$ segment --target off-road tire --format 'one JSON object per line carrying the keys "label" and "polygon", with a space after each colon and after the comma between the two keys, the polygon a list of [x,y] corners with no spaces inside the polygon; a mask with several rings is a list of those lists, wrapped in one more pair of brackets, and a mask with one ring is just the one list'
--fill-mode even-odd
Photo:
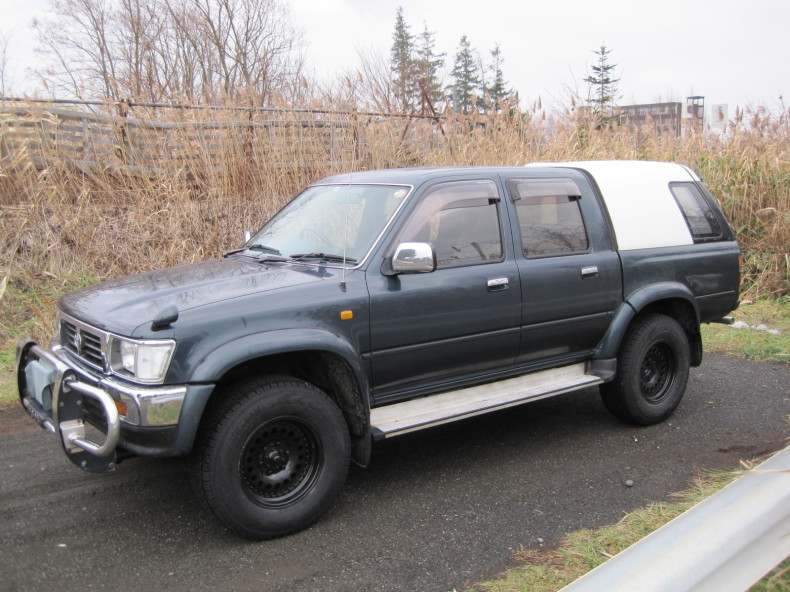
{"label": "off-road tire", "polygon": [[625,338],[618,355],[617,374],[613,381],[601,385],[600,390],[604,405],[613,415],[626,422],[644,426],[658,423],[671,416],[679,404],[685,391],[690,365],[690,350],[688,338],[683,329],[673,318],[659,314],[649,314],[635,320]]}
{"label": "off-road tire", "polygon": [[213,410],[204,424],[192,458],[192,482],[210,510],[229,529],[247,538],[260,539],[281,536],[304,528],[321,516],[335,501],[342,488],[348,470],[350,455],[349,433],[342,413],[329,397],[313,385],[294,379],[280,377],[240,384],[222,394],[227,395],[221,404]]}

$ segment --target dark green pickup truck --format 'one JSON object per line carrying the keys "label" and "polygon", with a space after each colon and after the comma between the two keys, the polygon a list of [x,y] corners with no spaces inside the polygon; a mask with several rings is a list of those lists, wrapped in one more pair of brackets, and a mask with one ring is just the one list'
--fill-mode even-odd
{"label": "dark green pickup truck", "polygon": [[220,259],[116,279],[61,297],[55,338],[47,349],[27,340],[18,344],[17,373],[21,403],[40,425],[58,436],[68,459],[88,471],[107,472],[126,456],[190,456],[195,486],[217,518],[233,530],[252,539],[278,536],[304,527],[319,517],[340,493],[350,460],[364,466],[370,460],[372,441],[599,384],[604,405],[620,419],[647,426],[671,416],[684,392],[690,367],[702,362],[701,323],[720,321],[738,305],[739,248],[721,211],[698,177],[687,167],[671,163],[602,161],[530,165],[526,167],[406,169],[349,173],[323,179],[303,191],[241,247]]}

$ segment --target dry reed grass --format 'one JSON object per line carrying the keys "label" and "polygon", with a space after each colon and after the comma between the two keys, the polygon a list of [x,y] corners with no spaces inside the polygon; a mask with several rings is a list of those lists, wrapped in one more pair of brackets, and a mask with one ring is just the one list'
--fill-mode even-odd
{"label": "dry reed grass", "polygon": [[[697,171],[722,204],[746,255],[742,288],[748,298],[775,298],[789,295],[788,270],[790,235],[790,133],[786,114],[776,120],[755,109],[752,121],[735,121],[727,138],[691,134],[679,139],[624,127],[601,131],[570,112],[551,117],[537,111],[515,117],[478,115],[445,119],[439,127],[429,121],[332,116],[343,125],[329,130],[301,126],[305,114],[278,115],[278,127],[236,127],[229,125],[240,118],[239,112],[176,112],[168,116],[171,122],[211,121],[221,130],[203,137],[192,128],[174,128],[154,133],[117,162],[88,167],[67,156],[55,133],[40,145],[49,166],[37,171],[24,147],[6,148],[0,163],[0,279],[10,277],[0,329],[5,341],[20,323],[42,317],[34,326],[48,327],[48,322],[23,295],[40,289],[42,281],[55,284],[55,290],[76,283],[211,258],[240,243],[241,230],[257,228],[302,187],[324,176],[342,171],[401,166],[471,165],[520,165],[526,162],[593,159],[644,159],[683,162]],[[9,117],[0,114],[0,136]]]}

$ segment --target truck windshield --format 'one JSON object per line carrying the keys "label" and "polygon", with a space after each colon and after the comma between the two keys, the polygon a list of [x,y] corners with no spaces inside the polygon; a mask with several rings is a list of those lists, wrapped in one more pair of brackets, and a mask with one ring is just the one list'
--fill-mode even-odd
{"label": "truck windshield", "polygon": [[319,255],[325,253],[333,254],[325,258],[327,262],[352,266],[364,259],[381,233],[408,193],[409,187],[385,185],[344,184],[340,185],[320,185],[307,188],[270,220],[244,247],[259,249],[285,257],[306,260],[323,259]]}

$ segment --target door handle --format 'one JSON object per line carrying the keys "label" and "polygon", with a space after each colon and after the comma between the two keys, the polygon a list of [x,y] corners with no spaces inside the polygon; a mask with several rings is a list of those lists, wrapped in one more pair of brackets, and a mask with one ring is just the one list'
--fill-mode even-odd
{"label": "door handle", "polygon": [[507,277],[501,278],[491,279],[487,281],[487,288],[489,292],[508,290],[509,286],[509,281]]}
{"label": "door handle", "polygon": [[587,266],[589,267],[584,267],[580,269],[582,279],[587,279],[594,278],[598,276],[599,271],[597,266]]}

